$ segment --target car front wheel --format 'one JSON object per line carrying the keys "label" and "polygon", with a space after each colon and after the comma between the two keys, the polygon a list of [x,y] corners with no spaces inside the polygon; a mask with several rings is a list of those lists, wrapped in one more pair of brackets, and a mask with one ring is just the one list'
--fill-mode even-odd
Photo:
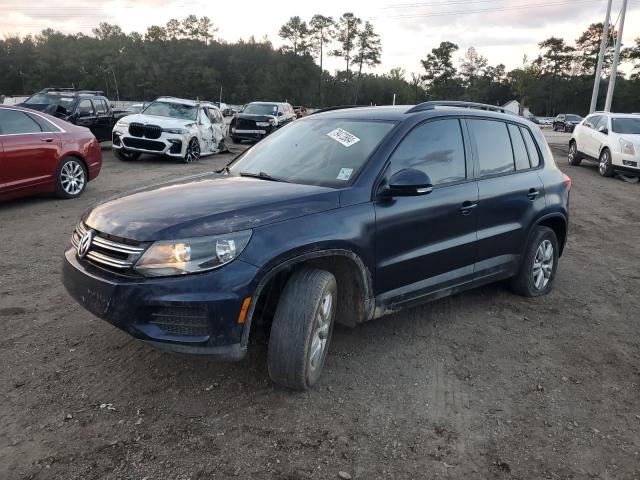
{"label": "car front wheel", "polygon": [[122,161],[134,161],[141,157],[141,153],[139,152],[133,152],[123,148],[121,149],[114,149],[115,156]]}
{"label": "car front wheel", "polygon": [[553,230],[543,226],[536,226],[532,232],[531,237],[524,253],[520,270],[516,276],[511,279],[511,288],[517,294],[528,297],[534,297],[547,294],[552,290],[557,268],[559,252],[558,240]]}
{"label": "car front wheel", "polygon": [[189,142],[183,160],[184,163],[189,163],[197,161],[200,157],[201,152],[200,147],[198,140],[194,136]]}
{"label": "car front wheel", "polygon": [[306,268],[294,273],[288,281],[281,295],[272,323],[267,355],[269,375],[274,382],[285,387],[298,390],[305,390],[315,385],[321,374],[331,337],[337,304],[337,284],[333,275],[325,270]]}
{"label": "car front wheel", "polygon": [[614,173],[610,151],[606,148],[602,150],[599,159],[599,165],[598,169],[601,176],[606,177],[611,177]]}
{"label": "car front wheel", "polygon": [[86,169],[82,161],[71,156],[63,161],[58,168],[57,172],[56,193],[58,197],[68,199],[78,197],[85,189],[88,179]]}
{"label": "car front wheel", "polygon": [[579,153],[577,148],[577,144],[575,141],[571,141],[569,148],[568,159],[568,163],[573,166],[579,166],[581,163],[582,159]]}

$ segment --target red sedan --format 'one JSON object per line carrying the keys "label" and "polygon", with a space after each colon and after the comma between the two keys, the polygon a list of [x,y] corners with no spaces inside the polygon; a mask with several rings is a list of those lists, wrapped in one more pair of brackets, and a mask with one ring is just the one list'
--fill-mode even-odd
{"label": "red sedan", "polygon": [[74,198],[80,195],[86,187],[87,182],[98,176],[102,165],[102,156],[99,143],[89,129],[76,126],[46,114],[14,106],[0,105],[0,200],[7,200],[13,198],[42,193],[53,193],[62,198]]}

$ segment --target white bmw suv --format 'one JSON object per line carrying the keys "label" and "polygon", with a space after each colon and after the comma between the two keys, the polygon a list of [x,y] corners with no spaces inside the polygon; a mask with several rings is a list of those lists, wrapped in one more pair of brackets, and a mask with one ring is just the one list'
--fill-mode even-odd
{"label": "white bmw suv", "polygon": [[217,106],[212,103],[167,97],[160,97],[151,103],[140,113],[121,118],[116,124],[112,133],[112,149],[118,158],[125,161],[136,160],[142,153],[164,155],[180,159],[187,163],[198,160],[202,156],[217,153],[226,149],[224,142],[227,128],[222,114]]}
{"label": "white bmw suv", "polygon": [[568,160],[571,165],[579,165],[583,159],[598,162],[600,175],[607,177],[613,176],[614,172],[619,172],[628,176],[640,176],[640,114],[620,114],[605,112],[597,112],[586,117],[574,130],[569,143],[569,149]]}

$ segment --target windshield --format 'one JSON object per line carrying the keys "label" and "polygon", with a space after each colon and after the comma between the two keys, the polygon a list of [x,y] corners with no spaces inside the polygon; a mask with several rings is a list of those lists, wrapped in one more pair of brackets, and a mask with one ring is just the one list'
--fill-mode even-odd
{"label": "windshield", "polygon": [[616,133],[625,134],[640,134],[640,117],[638,118],[612,118],[612,131]]}
{"label": "windshield", "polygon": [[186,120],[191,120],[195,121],[197,117],[197,107],[193,105],[189,105],[171,102],[157,101],[150,104],[142,113],[149,115],[168,117]]}
{"label": "windshield", "polygon": [[68,109],[68,108],[74,100],[74,96],[65,96],[42,93],[33,95],[23,103],[33,105],[60,105]]}
{"label": "windshield", "polygon": [[288,182],[341,188],[353,180],[372,152],[390,130],[394,127],[396,123],[337,119],[331,119],[317,119],[299,120],[275,132],[247,151],[229,168],[230,174],[237,175],[242,173],[263,174]]}
{"label": "windshield", "polygon": [[274,104],[249,104],[242,113],[258,115],[271,115],[276,116],[277,114],[278,106]]}
{"label": "windshield", "polygon": [[566,120],[569,121],[573,121],[578,122],[582,120],[582,119],[580,116],[576,115],[566,115]]}

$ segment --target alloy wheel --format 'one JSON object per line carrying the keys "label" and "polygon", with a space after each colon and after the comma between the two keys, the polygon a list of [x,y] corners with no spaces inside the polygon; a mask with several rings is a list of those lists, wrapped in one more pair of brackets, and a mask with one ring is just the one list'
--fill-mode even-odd
{"label": "alloy wheel", "polygon": [[603,151],[600,158],[599,167],[599,171],[601,175],[604,175],[607,171],[609,167],[610,158],[609,154],[607,150]]}
{"label": "alloy wheel", "polygon": [[327,345],[331,324],[333,303],[333,296],[331,292],[327,292],[322,298],[316,316],[313,327],[311,346],[309,352],[309,369],[314,370],[322,365],[322,361]]}
{"label": "alloy wheel", "polygon": [[575,142],[572,142],[570,145],[568,156],[569,162],[571,162],[574,160],[577,153],[577,147]]}
{"label": "alloy wheel", "polygon": [[533,263],[532,278],[534,286],[537,290],[543,290],[548,284],[553,271],[554,257],[554,253],[553,244],[548,240],[543,240],[537,248]]}
{"label": "alloy wheel", "polygon": [[86,181],[84,169],[77,161],[70,160],[65,163],[61,170],[60,177],[62,189],[69,195],[74,196],[82,192]]}
{"label": "alloy wheel", "polygon": [[190,163],[198,160],[200,156],[200,147],[197,139],[193,138],[188,144],[185,156],[185,162]]}

